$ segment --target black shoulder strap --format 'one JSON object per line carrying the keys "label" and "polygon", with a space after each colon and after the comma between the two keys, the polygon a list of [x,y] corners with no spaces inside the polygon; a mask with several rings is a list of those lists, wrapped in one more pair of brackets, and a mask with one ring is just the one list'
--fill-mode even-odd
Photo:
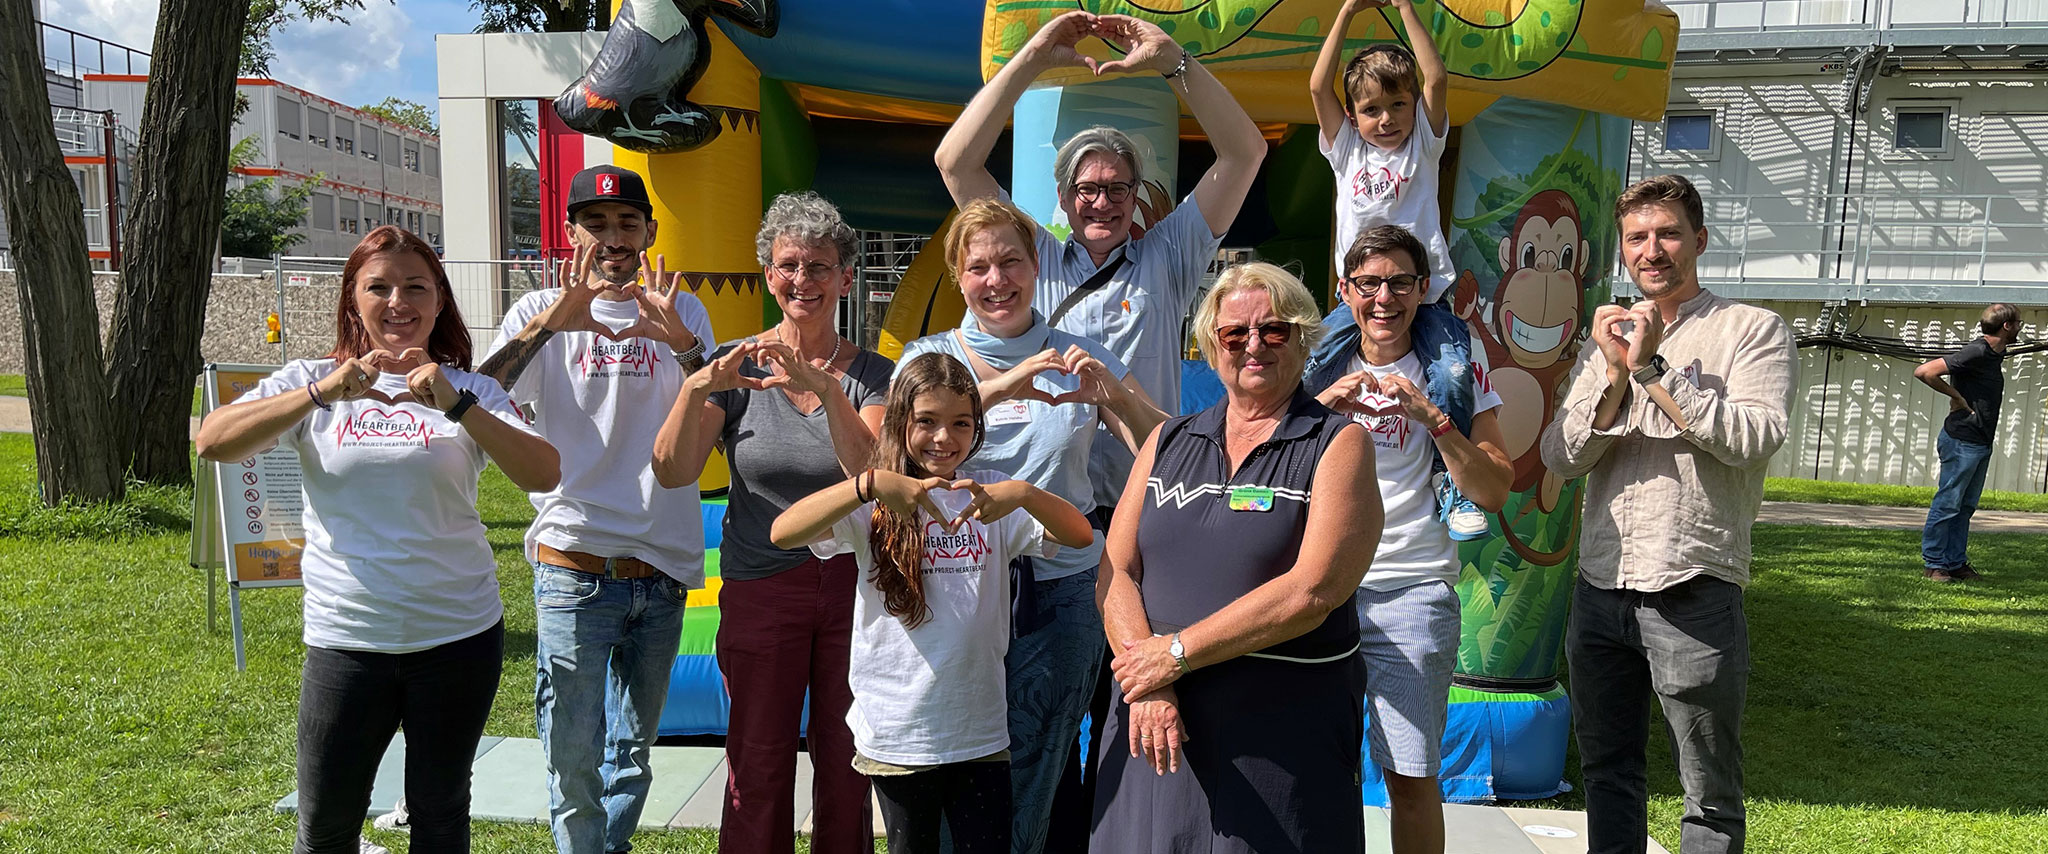
{"label": "black shoulder strap", "polygon": [[1057,328],[1060,321],[1076,304],[1087,296],[1105,285],[1127,260],[1127,254],[1119,253],[1117,257],[1099,269],[1065,298],[1061,302],[1047,319],[1048,327]]}

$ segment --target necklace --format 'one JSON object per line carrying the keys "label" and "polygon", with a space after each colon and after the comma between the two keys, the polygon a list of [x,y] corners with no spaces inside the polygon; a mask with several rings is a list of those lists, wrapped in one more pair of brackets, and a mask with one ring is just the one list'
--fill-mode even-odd
{"label": "necklace", "polygon": [[[843,337],[834,333],[835,341],[833,349],[826,359],[825,370],[831,371],[836,363],[837,358],[845,341]],[[786,337],[779,326],[773,330],[777,342],[784,342]],[[802,355],[799,351],[798,355],[801,359]]]}

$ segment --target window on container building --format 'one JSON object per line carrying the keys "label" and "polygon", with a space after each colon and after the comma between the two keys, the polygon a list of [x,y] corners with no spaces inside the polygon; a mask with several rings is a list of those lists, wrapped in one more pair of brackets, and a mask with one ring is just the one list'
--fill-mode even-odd
{"label": "window on container building", "polygon": [[1899,150],[1928,151],[1941,151],[1947,148],[1947,130],[1948,110],[1944,108],[1902,108],[1898,110],[1894,139],[1894,147]]}
{"label": "window on container building", "polygon": [[310,224],[313,229],[324,231],[336,231],[335,206],[335,199],[331,194],[316,193],[311,196],[309,203],[309,212]]}
{"label": "window on container building", "polygon": [[408,170],[416,173],[421,171],[420,152],[418,145],[408,140],[404,145],[402,166]]}
{"label": "window on container building", "polygon": [[330,114],[325,111],[314,109],[308,109],[306,117],[306,139],[309,143],[325,148],[330,147],[329,136]]}
{"label": "window on container building", "polygon": [[426,214],[423,220],[423,239],[438,249],[441,248],[441,216],[432,214]]}
{"label": "window on container building", "polygon": [[394,133],[384,132],[382,136],[382,145],[380,149],[380,161],[394,166],[399,165],[401,156],[398,136]]}
{"label": "window on container building", "polygon": [[430,144],[423,147],[424,172],[427,176],[436,178],[440,177],[440,159],[438,147]]}
{"label": "window on container building", "polygon": [[355,154],[354,138],[356,125],[353,121],[337,117],[334,121],[333,142],[333,150],[345,154]]}
{"label": "window on container building", "polygon": [[340,199],[339,204],[339,230],[346,233],[353,234],[361,234],[360,223],[360,204],[357,200],[349,199]]}
{"label": "window on container building", "polygon": [[301,138],[301,120],[300,105],[295,101],[289,100],[283,97],[276,97],[276,121],[278,134],[297,140]]}

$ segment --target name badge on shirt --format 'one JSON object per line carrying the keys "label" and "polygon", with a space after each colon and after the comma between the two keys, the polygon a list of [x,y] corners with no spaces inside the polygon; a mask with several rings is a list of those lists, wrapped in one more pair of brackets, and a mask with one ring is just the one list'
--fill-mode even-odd
{"label": "name badge on shirt", "polygon": [[991,426],[1027,423],[1031,420],[1027,403],[1021,400],[1003,402],[991,408],[985,414],[986,423]]}
{"label": "name badge on shirt", "polygon": [[1233,511],[1268,512],[1273,508],[1274,490],[1266,487],[1248,486],[1237,486],[1230,489],[1227,506]]}

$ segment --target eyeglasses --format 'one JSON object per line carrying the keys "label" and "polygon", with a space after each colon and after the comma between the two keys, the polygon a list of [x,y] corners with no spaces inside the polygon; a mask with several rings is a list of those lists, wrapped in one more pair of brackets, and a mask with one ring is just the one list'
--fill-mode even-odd
{"label": "eyeglasses", "polygon": [[1092,203],[1105,194],[1112,203],[1121,203],[1127,200],[1133,191],[1134,185],[1128,182],[1114,182],[1109,184],[1083,183],[1074,185],[1073,192],[1076,198],[1083,203]]}
{"label": "eyeglasses", "polygon": [[[1261,324],[1255,328],[1265,347],[1274,348],[1284,346],[1290,341],[1295,327],[1295,323],[1275,321]],[[1253,328],[1242,325],[1220,327],[1215,330],[1220,344],[1226,351],[1237,352],[1247,348]]]}
{"label": "eyeglasses", "polygon": [[1342,278],[1341,282],[1357,296],[1363,299],[1369,299],[1375,296],[1383,286],[1396,296],[1406,296],[1414,292],[1424,277],[1408,274],[1398,274],[1393,276],[1385,277],[1365,275]]}
{"label": "eyeglasses", "polygon": [[786,281],[795,282],[800,276],[814,283],[825,283],[839,268],[835,265],[821,263],[812,263],[807,266],[786,262],[775,265],[771,268]]}

